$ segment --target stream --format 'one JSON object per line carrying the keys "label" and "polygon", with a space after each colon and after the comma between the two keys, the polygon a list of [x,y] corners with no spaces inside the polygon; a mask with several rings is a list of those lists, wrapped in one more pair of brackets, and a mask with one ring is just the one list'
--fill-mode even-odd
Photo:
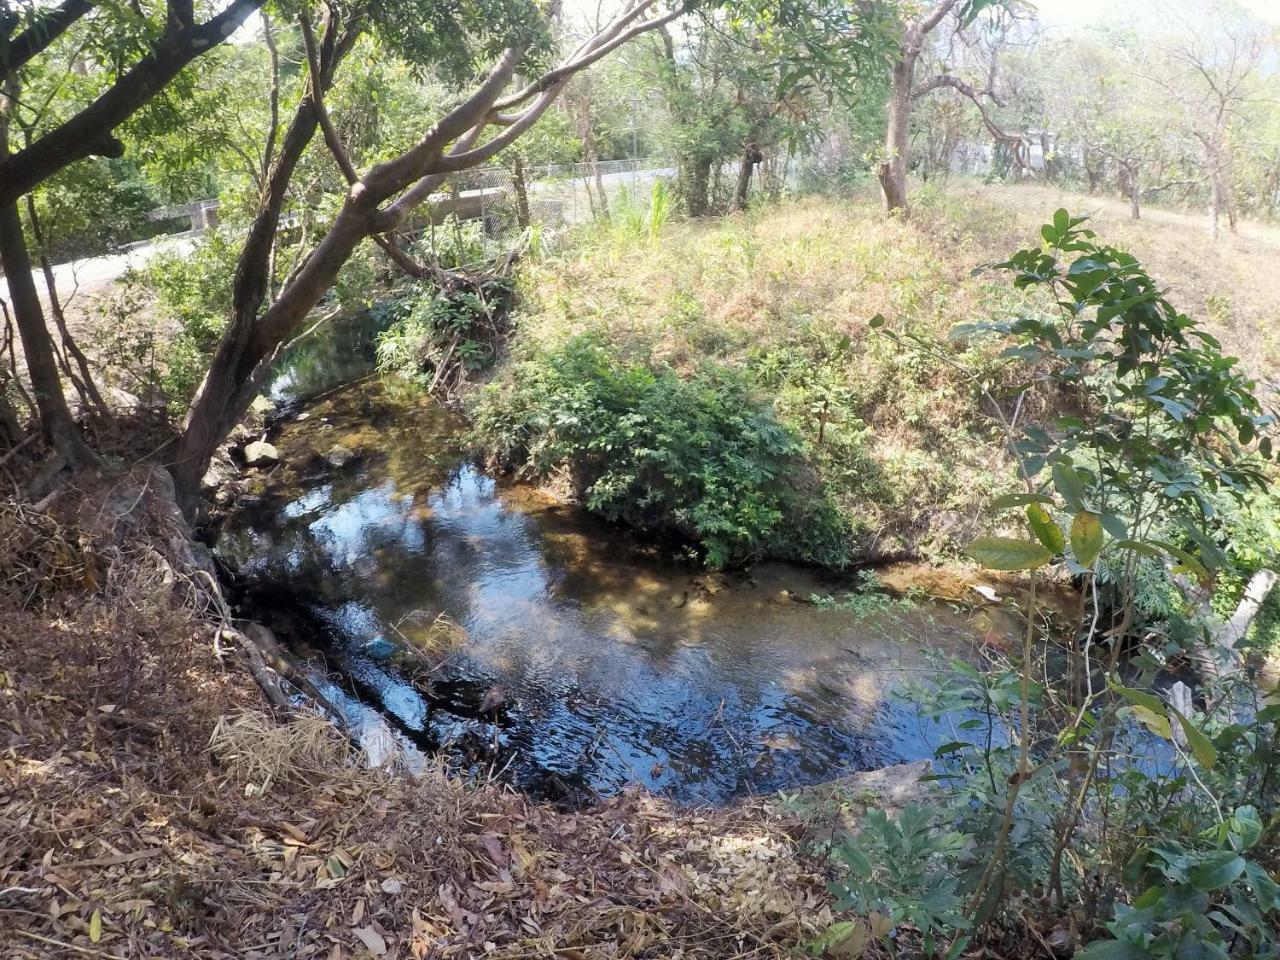
{"label": "stream", "polygon": [[232,505],[216,549],[242,585],[241,609],[274,629],[338,706],[375,763],[395,757],[414,769],[440,757],[471,774],[500,777],[541,797],[576,801],[638,784],[680,802],[718,804],[739,797],[827,781],[846,773],[929,757],[940,743],[956,739],[955,718],[931,721],[903,695],[912,680],[935,676],[949,657],[967,656],[984,635],[1009,630],[987,610],[927,599],[851,604],[809,602],[851,593],[852,579],[773,562],[729,574],[705,572],[671,546],[648,543],[527,486],[491,477],[465,454],[462,420],[409,384],[371,375],[375,334],[368,324],[347,320],[313,337],[284,359],[267,394],[277,408],[270,438],[280,452],[280,464],[251,478],[251,492]]}

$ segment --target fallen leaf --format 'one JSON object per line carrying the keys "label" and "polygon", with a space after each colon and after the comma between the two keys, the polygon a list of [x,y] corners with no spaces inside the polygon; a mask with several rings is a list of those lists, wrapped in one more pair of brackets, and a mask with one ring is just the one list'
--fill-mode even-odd
{"label": "fallen leaf", "polygon": [[381,934],[371,926],[353,928],[353,932],[369,950],[373,954],[377,956],[385,955],[387,951],[387,944]]}

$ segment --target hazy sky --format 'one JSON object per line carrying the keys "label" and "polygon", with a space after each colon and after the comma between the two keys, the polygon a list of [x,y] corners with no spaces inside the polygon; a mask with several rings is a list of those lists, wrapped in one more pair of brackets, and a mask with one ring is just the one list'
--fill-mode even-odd
{"label": "hazy sky", "polygon": [[[1042,22],[1067,26],[1079,26],[1114,18],[1142,20],[1147,17],[1156,18],[1160,16],[1160,10],[1169,6],[1166,0],[1154,2],[1121,3],[1116,0],[1031,0],[1039,10]],[[1280,24],[1280,0],[1238,0],[1241,4],[1254,15],[1269,22]]]}

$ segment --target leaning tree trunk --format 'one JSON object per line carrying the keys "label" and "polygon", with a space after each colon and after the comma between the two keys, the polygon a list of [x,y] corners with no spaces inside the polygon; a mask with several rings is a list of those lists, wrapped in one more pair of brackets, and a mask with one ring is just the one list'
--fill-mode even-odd
{"label": "leaning tree trunk", "polygon": [[260,389],[283,342],[319,300],[357,244],[373,231],[354,223],[353,210],[368,216],[363,204],[348,197],[327,237],[302,263],[284,291],[262,312],[268,293],[276,234],[296,167],[321,126],[317,100],[332,84],[336,67],[350,50],[358,33],[350,28],[339,38],[335,20],[327,25],[319,56],[320,76],[311,78],[281,142],[239,258],[233,280],[231,317],[204,380],[191,404],[168,465],[174,480],[178,503],[184,514],[193,518],[198,507],[201,483],[214,453],[247,410]]}
{"label": "leaning tree trunk", "polygon": [[915,56],[907,55],[896,60],[892,67],[890,95],[886,106],[887,118],[885,145],[885,156],[877,170],[886,212],[905,211],[907,204],[907,190],[906,181],[908,161],[910,101]]}

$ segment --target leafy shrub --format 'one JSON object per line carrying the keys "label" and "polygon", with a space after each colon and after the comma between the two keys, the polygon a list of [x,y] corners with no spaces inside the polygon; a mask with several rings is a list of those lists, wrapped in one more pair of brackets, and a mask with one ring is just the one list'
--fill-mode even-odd
{"label": "leafy shrub", "polygon": [[198,387],[230,315],[232,304],[232,282],[241,243],[230,231],[220,229],[207,232],[190,253],[164,252],[154,257],[140,271],[131,271],[125,278],[126,292],[136,296],[140,291],[149,292],[162,319],[172,326],[174,333],[153,345],[158,363],[156,387],[175,409],[183,407]]}
{"label": "leafy shrub", "polygon": [[832,849],[832,857],[843,866],[842,878],[833,884],[839,909],[853,910],[860,919],[841,921],[828,930],[815,946],[846,956],[856,956],[871,938],[891,940],[904,923],[919,931],[925,956],[938,956],[956,933],[970,927],[964,912],[964,883],[954,867],[957,859],[965,857],[971,840],[959,831],[936,829],[944,811],[938,808],[909,805],[892,819],[882,810],[870,809],[861,822],[857,838],[845,837]]}
{"label": "leafy shrub", "polygon": [[[564,474],[589,510],[641,529],[676,532],[701,546],[708,564],[718,567],[772,554],[803,556],[817,544],[839,540],[828,525],[838,522],[803,493],[801,443],[754,394],[741,372],[708,363],[686,378],[667,367],[622,361],[599,338],[584,334],[519,361],[501,383],[487,387],[474,408],[476,434],[497,460],[538,481]],[[807,540],[791,541],[789,536],[805,536],[806,527],[814,531]]]}
{"label": "leafy shrub", "polygon": [[[1012,319],[966,326],[961,334],[998,333],[1012,341],[1005,351],[1059,398],[1058,415],[1036,423],[1010,416],[1028,397],[1024,386],[1015,401],[982,387],[1020,469],[1024,490],[994,499],[992,512],[1020,510],[1021,537],[985,536],[971,543],[968,553],[989,569],[1031,572],[1021,657],[982,672],[964,663],[934,685],[934,714],[968,715],[937,757],[951,800],[925,825],[915,813],[891,830],[882,821],[861,847],[897,833],[918,847],[946,857],[947,905],[962,897],[962,910],[927,909],[937,884],[922,876],[916,889],[895,890],[885,877],[859,870],[851,853],[850,904],[865,913],[873,901],[895,903],[927,939],[947,934],[959,945],[1002,917],[1013,928],[1046,921],[1096,940],[1079,955],[1095,960],[1277,956],[1276,820],[1259,815],[1278,800],[1277,706],[1261,707],[1251,678],[1238,669],[1221,669],[1201,597],[1221,569],[1265,562],[1274,503],[1269,491],[1274,419],[1255,396],[1255,384],[1190,317],[1177,311],[1135,257],[1106,245],[1062,209],[1040,230],[1044,245],[1019,251],[997,267],[1014,273],[1016,287],[1048,292],[1061,315],[1020,312]],[[1061,627],[1034,600],[1038,569],[1053,565],[1082,583],[1078,620]],[[1157,679],[1182,653],[1203,666],[1198,691]],[[1255,543],[1233,549],[1232,532],[1252,529]],[[888,334],[894,341],[937,350],[920,337]]]}
{"label": "leafy shrub", "polygon": [[514,294],[514,287],[508,278],[456,274],[449,290],[420,287],[398,301],[393,308],[396,318],[378,338],[377,355],[379,367],[427,385],[454,387],[475,373],[491,366],[504,346],[508,325],[507,312]]}

